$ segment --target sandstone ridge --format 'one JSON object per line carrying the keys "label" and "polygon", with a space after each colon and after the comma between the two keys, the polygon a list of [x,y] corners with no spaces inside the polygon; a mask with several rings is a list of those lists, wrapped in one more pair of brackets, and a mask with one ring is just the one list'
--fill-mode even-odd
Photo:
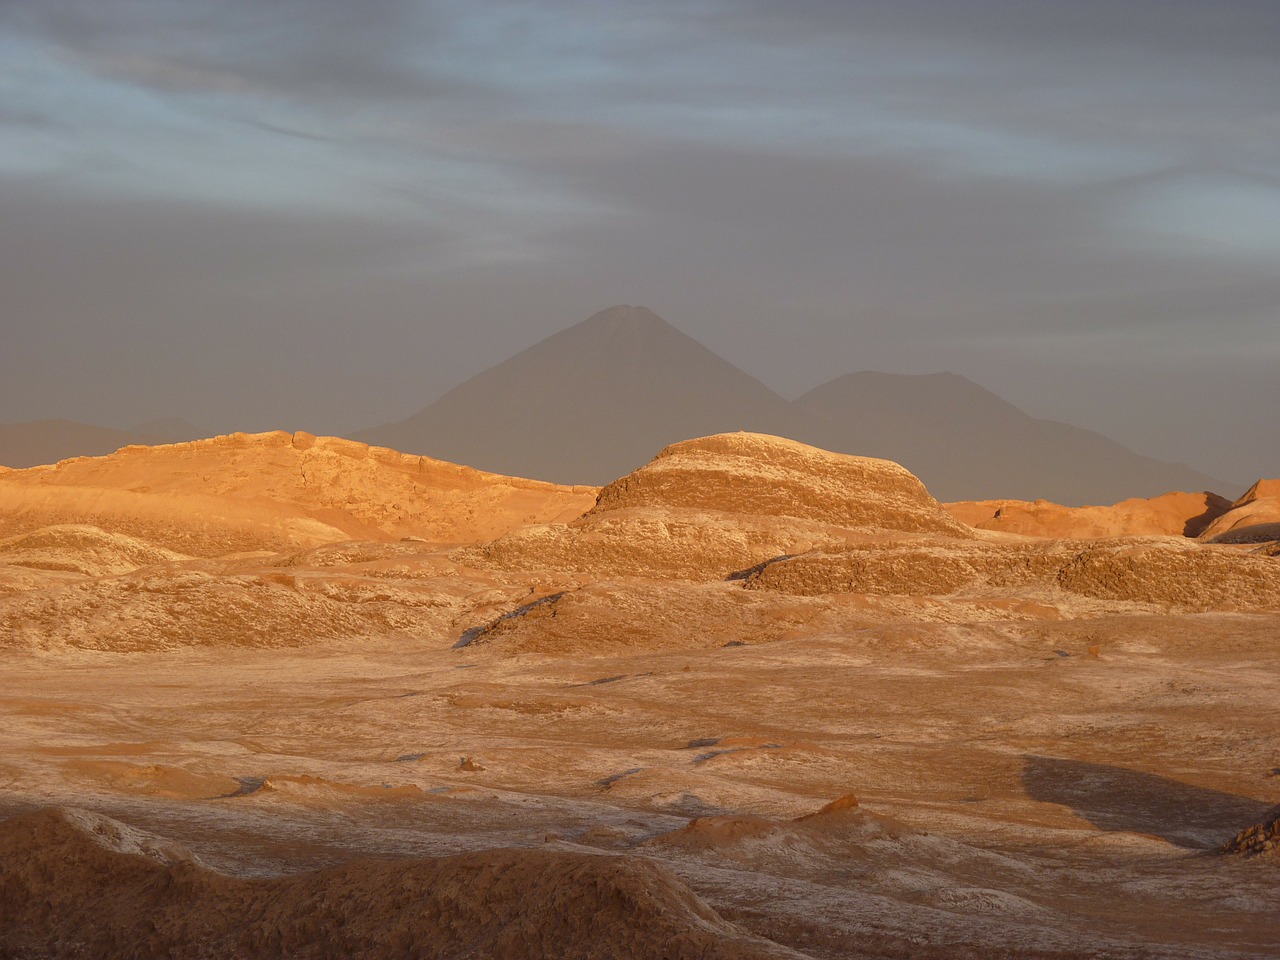
{"label": "sandstone ridge", "polygon": [[591,505],[596,490],[484,473],[465,466],[337,438],[280,432],[237,434],[156,447],[128,446],[106,457],[80,458],[0,475],[0,534],[13,534],[62,523],[87,523],[190,555],[213,556],[243,550],[307,547],[345,539],[387,540],[410,536],[446,544],[485,541],[523,523],[571,519]]}
{"label": "sandstone ridge", "polygon": [[602,489],[592,514],[631,507],[662,507],[803,520],[848,528],[872,528],[963,537],[963,528],[945,513],[919,480],[905,468],[891,461],[835,453],[784,438],[744,432],[715,435],[674,443],[664,448],[651,463]]}
{"label": "sandstone ridge", "polygon": [[569,525],[529,526],[458,556],[468,562],[511,569],[549,568],[608,576],[643,576],[707,581],[722,579],[778,556],[799,553],[824,545],[930,536],[970,539],[974,532],[948,515],[909,471],[892,462],[832,453],[791,440],[761,434],[733,433],[682,441],[664,448],[650,463],[605,487],[589,512]]}

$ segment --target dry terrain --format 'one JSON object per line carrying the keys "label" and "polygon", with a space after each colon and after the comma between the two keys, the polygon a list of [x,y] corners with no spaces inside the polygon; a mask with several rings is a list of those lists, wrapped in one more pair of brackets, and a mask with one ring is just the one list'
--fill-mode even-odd
{"label": "dry terrain", "polygon": [[144,448],[0,474],[0,958],[132,957],[1121,958],[1269,958],[1280,952],[1280,484],[1263,480],[1236,500],[1195,492],[1082,509],[1010,500],[941,505],[906,468],[756,434],[724,434],[670,445],[650,463],[599,490],[511,478],[347,441],[278,432]]}

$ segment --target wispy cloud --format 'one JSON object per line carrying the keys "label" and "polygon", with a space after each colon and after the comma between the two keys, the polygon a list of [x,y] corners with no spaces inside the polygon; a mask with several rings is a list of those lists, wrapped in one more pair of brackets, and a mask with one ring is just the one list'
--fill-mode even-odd
{"label": "wispy cloud", "polygon": [[[1255,348],[1280,294],[1272,267],[1280,240],[1280,5],[1266,0],[1080,0],[795,0],[656,0],[642,4],[513,0],[280,0],[0,0],[0,195],[27,213],[0,219],[0,244],[22,246],[43,221],[50,261],[8,268],[9,302],[34,324],[24,339],[33,351],[49,318],[81,311],[85,330],[149,310],[153,342],[167,342],[165,307],[187,289],[219,307],[222,322],[297,334],[303,315],[360,325],[389,370],[442,385],[487,358],[481,338],[518,347],[613,301],[648,302],[779,388],[796,390],[853,367],[960,368],[1030,404],[1040,395],[1071,398],[1071,377],[1097,364],[1104,330],[1106,365],[1161,363],[1184,372],[1209,355],[1260,369],[1275,358]],[[9,399],[42,394],[28,375],[31,357],[56,358],[60,348],[46,343],[33,354],[9,351],[0,373],[16,378]],[[118,222],[108,263],[120,281],[93,285],[91,236]],[[340,366],[345,333],[308,342],[323,366]],[[190,259],[158,256],[149,232],[156,223]],[[269,251],[246,238],[253,259],[234,256],[240,230],[272,237]],[[400,412],[371,405],[345,426]],[[1205,403],[1189,389],[1162,402]],[[1244,404],[1223,388],[1223,410]],[[333,246],[309,238],[321,223]],[[249,362],[232,349],[228,367]]]}

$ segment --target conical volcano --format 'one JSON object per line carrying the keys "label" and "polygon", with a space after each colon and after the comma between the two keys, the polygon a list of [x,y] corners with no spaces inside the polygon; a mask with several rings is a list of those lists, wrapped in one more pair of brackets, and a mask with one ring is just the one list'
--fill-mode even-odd
{"label": "conical volcano", "polygon": [[480,373],[405,420],[357,433],[359,440],[464,463],[481,469],[574,483],[604,484],[642,465],[667,444],[690,437],[742,430],[789,436],[809,435],[808,417],[764,385],[644,307],[620,305],[606,309]]}

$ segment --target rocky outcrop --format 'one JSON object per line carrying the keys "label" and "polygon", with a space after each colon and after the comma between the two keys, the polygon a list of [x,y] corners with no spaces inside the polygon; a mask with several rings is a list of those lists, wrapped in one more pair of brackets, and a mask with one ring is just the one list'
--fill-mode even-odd
{"label": "rocky outcrop", "polygon": [[0,540],[0,564],[43,570],[74,573],[89,577],[119,575],[145,566],[174,562],[185,559],[183,555],[125,535],[109,533],[93,526],[81,524],[68,524],[47,527]]}
{"label": "rocky outcrop", "polygon": [[1280,865],[1280,809],[1276,809],[1274,816],[1260,823],[1244,829],[1222,847],[1221,852],[1246,858],[1261,857],[1274,860]]}
{"label": "rocky outcrop", "polygon": [[461,552],[459,558],[469,563],[513,569],[559,569],[605,576],[636,576],[701,580],[720,580],[771,559],[825,546],[926,536],[971,539],[974,533],[947,514],[910,472],[893,462],[835,454],[778,437],[740,433],[718,435],[672,444],[647,465],[602,489],[593,509],[569,525],[529,526],[479,548]]}
{"label": "rocky outcrop", "polygon": [[808,521],[842,528],[877,529],[965,537],[964,527],[948,515],[914,475],[900,465],[889,461],[834,453],[783,438],[751,433],[731,433],[684,441],[665,447],[651,463],[603,488],[590,515],[595,516],[622,509],[648,507]]}
{"label": "rocky outcrop", "polygon": [[746,589],[772,590],[803,596],[839,593],[879,595],[949,596],[999,595],[1014,590],[1045,593],[1061,591],[1081,597],[1127,604],[1142,604],[1183,612],[1280,610],[1280,567],[1271,557],[1169,538],[1143,538],[1096,541],[1047,541],[1043,543],[985,544],[946,543],[857,546],[839,550],[817,550],[764,565],[745,579]]}

